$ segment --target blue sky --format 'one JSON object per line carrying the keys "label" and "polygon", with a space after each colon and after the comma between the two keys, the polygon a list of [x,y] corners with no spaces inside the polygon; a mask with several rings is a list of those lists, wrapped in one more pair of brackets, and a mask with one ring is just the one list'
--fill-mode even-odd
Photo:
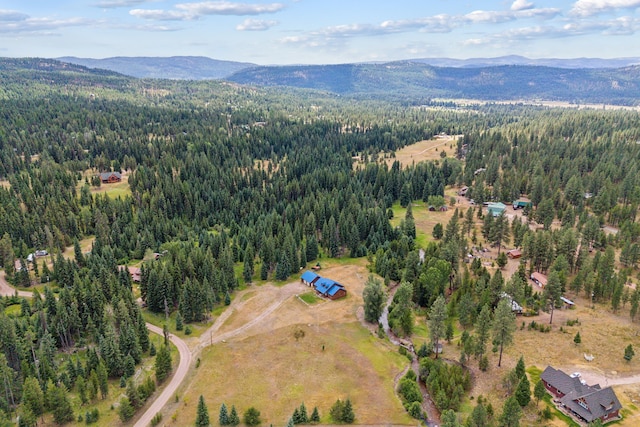
{"label": "blue sky", "polygon": [[193,1],[127,0],[0,0],[0,56],[21,57],[29,56],[46,57],[73,56],[83,57],[200,55],[220,59],[267,64],[309,64],[391,60],[430,57],[471,58],[517,54],[532,58],[621,57],[640,56],[640,0],[301,0]]}

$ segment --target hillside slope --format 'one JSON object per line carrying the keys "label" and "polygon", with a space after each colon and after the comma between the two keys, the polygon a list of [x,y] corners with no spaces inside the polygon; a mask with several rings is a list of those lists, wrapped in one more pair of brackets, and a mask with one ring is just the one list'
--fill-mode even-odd
{"label": "hillside slope", "polygon": [[114,71],[129,76],[140,78],[178,79],[191,80],[221,79],[243,69],[253,66],[255,64],[218,60],[205,57],[185,56],[175,56],[173,57],[115,57],[100,59],[69,57],[56,58],[60,61],[80,65],[91,68],[96,68]]}
{"label": "hillside slope", "polygon": [[627,105],[637,105],[640,94],[640,65],[616,69],[568,69],[534,66],[498,66],[475,68],[436,67],[414,62],[395,62],[383,64],[356,64],[304,66],[254,67],[237,72],[227,79],[233,82],[260,86],[290,86],[330,91],[338,94],[365,97],[399,96],[408,99],[422,99],[426,97],[468,98],[487,100],[553,100],[580,103],[605,103]]}

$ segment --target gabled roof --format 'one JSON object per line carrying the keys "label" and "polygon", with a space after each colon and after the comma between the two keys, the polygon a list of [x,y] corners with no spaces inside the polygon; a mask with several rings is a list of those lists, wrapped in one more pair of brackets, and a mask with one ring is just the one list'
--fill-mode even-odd
{"label": "gabled roof", "polygon": [[102,180],[106,180],[110,178],[111,176],[115,176],[116,178],[121,179],[121,174],[118,172],[103,172],[105,173],[100,173],[100,177]]}
{"label": "gabled roof", "polygon": [[621,405],[614,391],[609,387],[601,389],[599,385],[591,386],[582,383],[578,377],[573,378],[561,371],[548,366],[540,377],[544,381],[564,394],[560,401],[565,406],[589,422],[602,417],[607,414],[621,409]]}
{"label": "gabled roof", "polygon": [[314,272],[307,270],[301,275],[301,279],[308,283],[311,283],[319,277],[321,277],[319,275]]}
{"label": "gabled roof", "polygon": [[320,277],[314,284],[316,291],[324,295],[334,296],[339,290],[344,289],[344,286],[330,279]]}
{"label": "gabled roof", "polygon": [[547,276],[546,276],[543,274],[538,272],[535,272],[531,274],[531,279],[537,281],[543,286],[545,286],[547,283]]}
{"label": "gabled roof", "polygon": [[582,391],[582,387],[585,387],[577,377],[573,378],[565,373],[550,366],[548,366],[543,372],[540,377],[544,381],[558,390],[565,395],[573,391],[579,390]]}
{"label": "gabled roof", "polygon": [[341,285],[337,283],[334,283],[328,291],[327,293],[329,296],[333,296],[339,291],[344,289],[345,288]]}
{"label": "gabled roof", "polygon": [[[589,422],[590,422],[607,414],[621,409],[621,405],[613,390],[609,387],[602,389],[590,388],[581,394],[575,391],[561,398],[561,402],[566,406]],[[580,401],[584,406],[579,403]]]}

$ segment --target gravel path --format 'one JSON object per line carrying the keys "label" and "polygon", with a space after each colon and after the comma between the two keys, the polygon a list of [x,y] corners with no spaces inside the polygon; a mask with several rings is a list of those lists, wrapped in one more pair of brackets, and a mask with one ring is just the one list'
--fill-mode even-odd
{"label": "gravel path", "polygon": [[[161,411],[166,404],[175,394],[178,388],[186,376],[190,367],[192,359],[191,351],[183,340],[175,336],[170,334],[169,339],[178,349],[180,356],[179,364],[172,377],[170,382],[142,415],[134,425],[134,427],[145,427],[149,425],[155,414]],[[163,336],[163,329],[149,323],[145,323],[147,328],[151,332]]]}

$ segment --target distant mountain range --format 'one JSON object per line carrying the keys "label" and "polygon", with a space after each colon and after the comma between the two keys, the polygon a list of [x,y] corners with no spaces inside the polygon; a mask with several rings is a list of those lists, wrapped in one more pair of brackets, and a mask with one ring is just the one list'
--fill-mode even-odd
{"label": "distant mountain range", "polygon": [[404,61],[383,64],[358,64],[303,66],[257,67],[241,70],[226,79],[237,83],[259,86],[288,86],[329,91],[334,93],[362,98],[392,98],[413,102],[428,98],[465,98],[485,100],[549,100],[579,103],[607,103],[638,106],[640,98],[640,66],[636,65],[622,68],[574,69],[519,65],[492,66],[473,68],[436,67],[416,62]]}
{"label": "distant mountain range", "polygon": [[[260,67],[257,64],[219,60],[197,56],[175,56],[171,57],[116,57],[100,59],[69,57],[61,57],[56,60],[87,67],[103,69],[138,78],[153,78],[191,80],[224,79],[239,71],[254,67]],[[588,58],[562,59],[532,59],[515,55],[490,58],[453,59],[449,58],[421,58],[408,60],[403,62],[420,63],[440,67],[467,68],[478,68],[505,65],[545,66],[550,67],[571,69],[594,68],[620,68],[640,64],[640,58],[618,58],[610,59]],[[337,68],[342,65],[330,65]]]}
{"label": "distant mountain range", "polygon": [[640,58],[636,57],[605,59],[597,58],[584,58],[562,59],[554,58],[532,59],[516,55],[510,55],[501,57],[487,58],[453,59],[449,58],[430,58],[412,59],[411,62],[417,62],[440,67],[473,68],[504,65],[517,65],[540,66],[559,68],[577,69],[584,68],[621,68],[640,64]]}
{"label": "distant mountain range", "polygon": [[[32,82],[42,85],[71,84],[87,87],[108,87],[114,90],[129,90],[126,82],[132,78],[124,74],[143,74],[141,70],[153,70],[154,75],[171,76],[176,80],[178,75],[203,78],[207,76],[224,76],[225,81],[260,87],[276,86],[318,90],[359,99],[386,99],[414,105],[428,102],[434,98],[455,99],[463,98],[490,101],[561,101],[579,104],[610,104],[640,106],[640,65],[632,65],[619,68],[564,68],[528,65],[503,65],[468,67],[440,67],[414,61],[378,63],[328,65],[261,66],[189,57],[169,58],[128,58],[133,68],[116,72],[42,58],[0,58],[0,79],[4,85],[13,82],[21,84]],[[168,69],[160,64],[172,62]],[[180,85],[190,85],[187,80]]]}
{"label": "distant mountain range", "polygon": [[179,80],[197,80],[222,79],[240,70],[255,66],[255,64],[220,60],[197,56],[176,56],[172,57],[116,57],[100,59],[69,57],[56,58],[60,61],[92,68],[103,69],[138,78],[153,78]]}

